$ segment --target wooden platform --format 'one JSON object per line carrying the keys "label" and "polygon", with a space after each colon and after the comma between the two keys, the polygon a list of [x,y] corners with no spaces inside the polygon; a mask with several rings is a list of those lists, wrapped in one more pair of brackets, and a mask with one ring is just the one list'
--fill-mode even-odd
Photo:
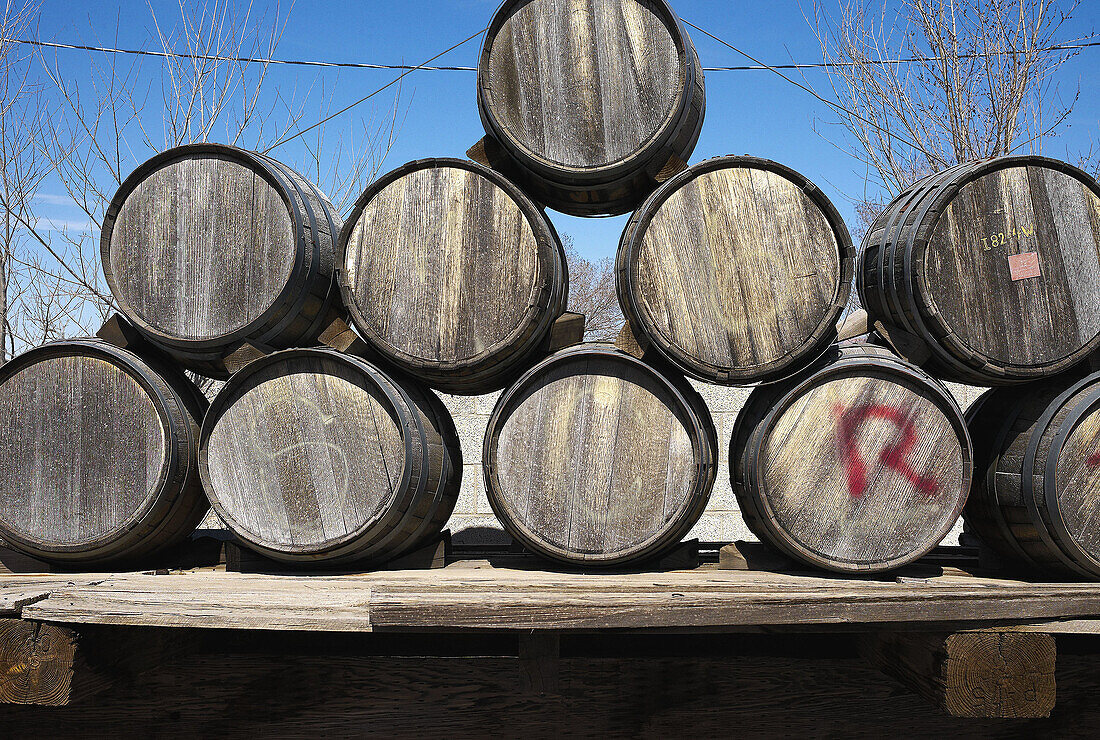
{"label": "wooden platform", "polygon": [[514,550],[436,568],[341,575],[279,575],[225,572],[225,565],[145,572],[0,575],[0,724],[18,736],[111,737],[136,732],[152,736],[201,735],[287,737],[453,734],[460,736],[617,737],[715,736],[737,726],[756,737],[880,736],[1069,737],[1100,724],[1100,584],[1028,581],[970,573],[934,558],[889,578],[838,578],[788,571],[744,549],[746,566],[773,570],[741,570],[728,558],[689,569],[660,572],[590,573],[548,571]]}
{"label": "wooden platform", "polygon": [[903,576],[892,579],[844,579],[805,574],[723,570],[714,565],[665,573],[570,573],[492,567],[487,561],[460,561],[441,569],[398,571],[346,576],[280,576],[228,573],[215,570],[172,572],[164,576],[128,573],[0,576],[0,615],[64,624],[93,624],[153,627],[324,631],[329,632],[503,630],[591,631],[596,630],[749,630],[757,628],[835,630],[888,624],[909,629],[948,624],[975,627],[1008,623],[1045,625],[1052,630],[1071,619],[1080,631],[1092,631],[1090,619],[1100,620],[1100,584],[1044,583],[977,577],[948,567],[929,577]]}

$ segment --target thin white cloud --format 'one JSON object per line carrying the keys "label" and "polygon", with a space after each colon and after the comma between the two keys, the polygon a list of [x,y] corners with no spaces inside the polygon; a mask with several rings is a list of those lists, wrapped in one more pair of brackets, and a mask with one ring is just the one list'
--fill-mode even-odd
{"label": "thin white cloud", "polygon": [[57,194],[41,193],[35,195],[33,199],[48,205],[63,206],[76,206],[75,201],[67,194],[63,195]]}

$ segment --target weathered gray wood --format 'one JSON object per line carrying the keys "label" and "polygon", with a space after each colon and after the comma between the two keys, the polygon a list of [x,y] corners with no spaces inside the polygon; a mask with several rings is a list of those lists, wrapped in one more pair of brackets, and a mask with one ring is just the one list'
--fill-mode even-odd
{"label": "weathered gray wood", "polygon": [[701,569],[689,572],[584,575],[527,570],[445,568],[353,576],[297,578],[198,572],[177,576],[124,575],[58,588],[53,584],[41,590],[51,596],[21,608],[23,618],[54,622],[202,628],[345,631],[470,628],[499,630],[550,629],[575,630],[819,625],[855,626],[884,623],[933,625],[948,622],[980,628],[995,620],[1033,621],[1100,614],[1100,597],[1092,584],[1043,584],[942,575],[917,584],[820,578],[772,573]]}
{"label": "weathered gray wood", "polygon": [[558,353],[529,372],[500,399],[488,426],[484,462],[490,502],[504,525],[521,543],[539,553],[565,562],[610,565],[655,557],[676,544],[692,527],[705,507],[713,482],[717,440],[706,406],[687,384],[666,379],[628,355],[606,348],[581,347]]}
{"label": "weathered gray wood", "polygon": [[981,398],[969,414],[968,422],[975,440],[977,479],[965,512],[967,523],[1008,564],[1100,579],[1100,409],[1100,373],[1082,377],[1077,373],[1016,388],[994,389]]}
{"label": "weathered gray wood", "polygon": [[89,562],[146,554],[184,539],[201,519],[207,508],[194,467],[198,416],[202,413],[200,393],[182,377],[152,366],[131,353],[97,340],[51,343],[15,359],[0,372],[0,479],[0,533],[9,545],[32,556],[52,561]]}
{"label": "weathered gray wood", "polygon": [[941,385],[882,350],[860,345],[843,345],[830,361],[784,383],[760,387],[751,394],[732,437],[730,458],[734,488],[751,529],[760,537],[804,563],[839,571],[864,572],[884,571],[909,563],[926,554],[945,536],[959,516],[969,491],[972,469],[970,441],[958,407]]}
{"label": "weathered gray wood", "polygon": [[101,243],[105,275],[121,309],[147,336],[193,370],[222,378],[230,372],[219,362],[244,341],[280,348],[314,341],[322,328],[318,324],[331,310],[336,293],[333,279],[334,245],[342,220],[323,194],[293,171],[262,155],[220,145],[200,144],[171,149],[141,166],[121,186],[106,213]]}
{"label": "weathered gray wood", "polygon": [[[577,215],[627,212],[642,198],[690,156],[699,135],[705,104],[702,74],[697,55],[681,25],[663,0],[520,0],[503,4],[488,29],[479,70],[479,107],[488,132],[497,139],[536,196],[553,207]],[[485,145],[476,154],[493,161],[492,146]]]}
{"label": "weathered gray wood", "polygon": [[223,388],[204,424],[200,455],[202,475],[215,510],[236,534],[267,557],[289,562],[334,562],[370,559],[380,563],[412,548],[440,532],[455,503],[462,463],[451,421],[441,403],[408,381],[402,388],[367,362],[326,350],[282,352],[252,364]]}
{"label": "weathered gray wood", "polygon": [[635,0],[576,2],[569,0],[538,0],[516,4],[488,46],[487,101],[498,117],[502,133],[533,156],[564,167],[579,169],[604,166],[626,159],[657,135],[673,113],[683,83],[677,44],[664,18],[655,11],[653,3]]}
{"label": "weathered gray wood", "polygon": [[1056,700],[1055,672],[1056,652],[1055,641],[1052,635],[993,631],[961,633],[877,633],[865,639],[862,651],[871,663],[934,703],[940,710],[952,717],[1010,719],[1049,717]]}
{"label": "weathered gray wood", "polygon": [[873,319],[896,325],[928,342],[933,355],[930,367],[947,377],[976,384],[1004,385],[1052,375],[1080,361],[1100,344],[1100,187],[1088,174],[1053,159],[1030,157],[1012,157],[960,166],[925,181],[896,199],[867,234],[861,270],[861,294]]}
{"label": "weathered gray wood", "polygon": [[487,392],[503,386],[544,343],[565,305],[565,259],[560,243],[543,213],[520,191],[497,174],[474,163],[457,160],[426,160],[407,164],[372,185],[357,204],[340,241],[341,286],[354,323],[367,342],[388,361],[438,388],[461,393]]}
{"label": "weathered gray wood", "polygon": [[793,373],[817,357],[836,336],[836,325],[848,299],[855,252],[843,222],[824,196],[798,174],[772,162],[746,157],[724,157],[702,163],[674,178],[652,195],[627,225],[617,259],[618,282],[625,313],[636,334],[645,334],[661,353],[691,375],[711,382],[738,383],[774,380]]}

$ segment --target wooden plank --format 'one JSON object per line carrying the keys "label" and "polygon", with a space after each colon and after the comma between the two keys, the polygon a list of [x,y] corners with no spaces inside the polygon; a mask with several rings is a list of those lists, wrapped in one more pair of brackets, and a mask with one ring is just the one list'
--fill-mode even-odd
{"label": "wooden plank", "polygon": [[953,717],[1013,719],[1048,717],[1055,705],[1055,642],[1052,635],[989,631],[951,634],[929,633],[881,633],[870,636],[864,641],[863,652],[871,663],[934,703],[940,710]]}
{"label": "wooden plank", "polygon": [[995,620],[1029,621],[1100,617],[1100,595],[1092,584],[1036,584],[947,576],[902,584],[869,580],[853,581],[771,573],[701,569],[689,572],[606,574],[591,575],[549,572],[446,568],[439,570],[384,572],[361,576],[296,578],[210,573],[164,576],[118,575],[100,582],[58,586],[56,576],[28,594],[35,581],[23,580],[0,594],[37,602],[22,607],[23,618],[56,622],[182,627],[333,631],[486,629],[491,630],[560,629],[564,630],[735,627],[758,625],[856,625],[861,624],[962,622],[977,627]]}
{"label": "wooden plank", "polygon": [[559,690],[560,634],[552,632],[535,632],[518,635],[518,650],[523,679],[522,688],[527,693],[538,695],[557,694]]}

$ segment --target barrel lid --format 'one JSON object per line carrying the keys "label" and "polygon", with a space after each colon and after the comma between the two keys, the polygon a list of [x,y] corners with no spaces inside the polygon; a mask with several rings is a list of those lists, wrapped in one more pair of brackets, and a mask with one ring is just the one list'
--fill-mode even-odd
{"label": "barrel lid", "polygon": [[0,531],[5,539],[45,553],[61,555],[93,552],[141,525],[158,499],[179,456],[173,433],[188,434],[190,430],[172,427],[167,400],[155,383],[153,371],[133,353],[97,340],[65,340],[32,349],[0,367],[0,456],[6,461],[0,468]]}
{"label": "barrel lid", "polygon": [[695,71],[689,60],[694,53],[679,19],[664,0],[504,0],[487,30],[479,65],[479,106],[486,126],[519,162],[537,169],[561,169],[580,176],[626,168],[649,157],[673,135],[674,126],[691,97]]}
{"label": "barrel lid", "polygon": [[101,236],[101,254],[105,276],[121,310],[145,333],[170,346],[188,348],[227,345],[250,336],[256,327],[265,325],[271,308],[283,302],[294,287],[290,278],[301,262],[299,243],[305,225],[289,192],[294,185],[266,157],[230,146],[200,142],[169,149],[139,166],[122,184],[106,210]]}
{"label": "barrel lid", "polygon": [[652,194],[629,222],[621,238],[616,265],[620,302],[630,323],[650,339],[658,351],[683,371],[702,380],[731,384],[776,381],[801,369],[817,357],[835,334],[836,325],[850,294],[856,252],[842,218],[824,194],[805,177],[786,166],[761,158],[733,156],[711,159],[679,173]]}
{"label": "barrel lid", "polygon": [[413,472],[410,461],[425,455],[422,436],[399,389],[379,369],[364,360],[324,349],[280,351],[247,365],[227,382],[211,405],[199,438],[199,469],[213,508],[236,534],[263,551],[274,554],[322,556],[364,536],[374,528],[382,537],[406,512],[395,504],[406,494]]}
{"label": "barrel lid", "polygon": [[932,217],[916,236],[912,252],[914,298],[934,338],[952,347],[952,353],[976,368],[987,366],[995,373],[1016,381],[1066,367],[1100,346],[1100,222],[1100,187],[1091,176],[1064,162],[1037,156],[1016,156],[973,163],[948,187],[939,192],[928,210]]}
{"label": "barrel lid", "polygon": [[358,201],[341,234],[338,255],[340,287],[353,322],[367,343],[404,370],[427,379],[447,372],[459,378],[495,358],[523,351],[542,339],[564,306],[567,277],[564,253],[555,232],[542,210],[507,179],[487,167],[465,160],[439,158],[414,161],[392,171],[371,185]]}
{"label": "barrel lid", "polygon": [[508,531],[530,549],[565,562],[612,565],[657,554],[685,536],[705,507],[714,480],[718,441],[706,408],[685,382],[682,387],[640,361],[610,347],[588,345],[558,352],[531,370],[499,398],[489,423],[483,454],[486,483],[492,508]]}
{"label": "barrel lid", "polygon": [[778,389],[753,391],[778,394],[763,418],[752,431],[746,479],[756,494],[752,497],[777,545],[800,559],[828,569],[844,572],[881,572],[916,560],[937,545],[956,522],[967,498],[973,468],[970,440],[959,409],[942,386],[905,362],[846,348],[831,360]]}

